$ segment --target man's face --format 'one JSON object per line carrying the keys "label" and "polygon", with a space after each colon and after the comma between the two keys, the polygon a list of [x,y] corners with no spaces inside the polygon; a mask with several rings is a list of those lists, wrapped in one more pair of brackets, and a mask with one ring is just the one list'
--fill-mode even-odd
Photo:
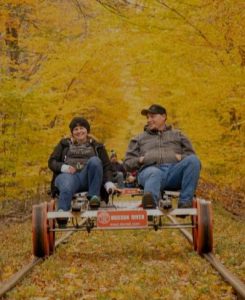
{"label": "man's face", "polygon": [[156,114],[148,113],[147,116],[147,124],[150,130],[163,130],[165,126],[166,119],[166,115],[165,114],[161,115],[162,114]]}

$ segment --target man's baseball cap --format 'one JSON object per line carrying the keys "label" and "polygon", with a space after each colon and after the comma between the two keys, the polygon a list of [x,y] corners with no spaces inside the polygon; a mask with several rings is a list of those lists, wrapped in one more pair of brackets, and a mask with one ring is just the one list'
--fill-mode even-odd
{"label": "man's baseball cap", "polygon": [[148,109],[143,109],[140,114],[145,116],[150,113],[153,114],[162,114],[160,115],[164,114],[166,115],[167,113],[165,108],[160,105],[156,104],[151,105]]}

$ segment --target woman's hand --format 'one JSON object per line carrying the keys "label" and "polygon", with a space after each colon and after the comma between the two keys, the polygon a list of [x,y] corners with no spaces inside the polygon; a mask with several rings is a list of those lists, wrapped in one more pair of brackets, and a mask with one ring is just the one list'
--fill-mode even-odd
{"label": "woman's hand", "polygon": [[68,171],[69,174],[73,174],[76,173],[76,169],[72,166],[69,166]]}
{"label": "woman's hand", "polygon": [[61,172],[64,173],[72,174],[76,173],[76,169],[73,167],[67,164],[63,164],[61,168]]}
{"label": "woman's hand", "polygon": [[104,184],[106,185],[104,185],[106,190],[108,194],[114,194],[118,189],[114,183],[110,181],[109,181]]}

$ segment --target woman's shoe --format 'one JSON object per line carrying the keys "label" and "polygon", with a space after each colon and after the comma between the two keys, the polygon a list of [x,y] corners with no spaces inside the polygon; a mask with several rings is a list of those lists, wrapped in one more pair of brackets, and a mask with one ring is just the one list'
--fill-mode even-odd
{"label": "woman's shoe", "polygon": [[95,195],[91,197],[89,201],[90,208],[93,209],[98,209],[96,208],[100,207],[100,198],[97,196]]}

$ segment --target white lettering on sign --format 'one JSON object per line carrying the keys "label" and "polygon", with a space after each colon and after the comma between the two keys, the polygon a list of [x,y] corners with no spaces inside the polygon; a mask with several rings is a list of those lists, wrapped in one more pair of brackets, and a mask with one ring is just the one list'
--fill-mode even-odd
{"label": "white lettering on sign", "polygon": [[114,220],[112,221],[117,220],[129,220],[129,217],[131,216],[127,215],[113,215],[112,217],[111,215],[111,220]]}
{"label": "white lettering on sign", "polygon": [[144,215],[132,215],[131,218],[133,220],[144,220]]}

